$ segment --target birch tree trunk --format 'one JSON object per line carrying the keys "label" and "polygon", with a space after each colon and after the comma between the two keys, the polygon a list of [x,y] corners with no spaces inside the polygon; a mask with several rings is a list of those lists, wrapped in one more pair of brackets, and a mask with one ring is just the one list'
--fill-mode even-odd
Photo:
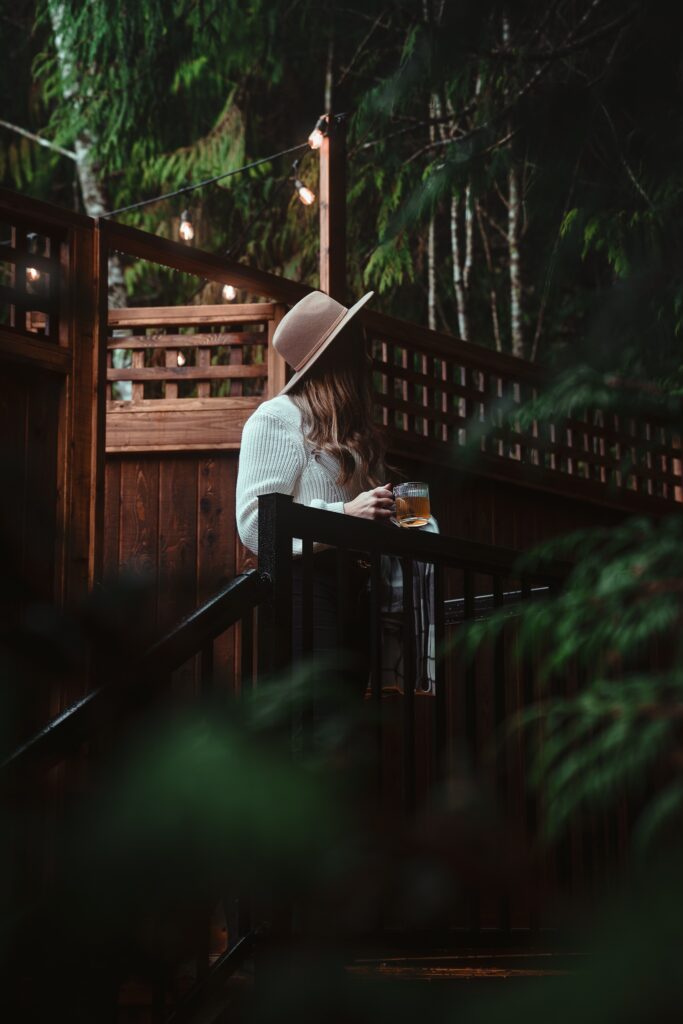
{"label": "birch tree trunk", "polygon": [[[83,203],[86,213],[92,217],[100,216],[108,210],[106,190],[98,174],[95,156],[96,150],[95,141],[89,132],[83,130],[74,141],[75,163]],[[79,88],[74,73],[73,59],[68,42],[67,20],[68,16],[63,0],[48,0],[48,9],[53,30],[55,47],[62,82],[64,102],[78,107]],[[108,291],[110,308],[121,308],[127,306],[127,293],[120,258],[115,254],[111,254],[108,265]]]}
{"label": "birch tree trunk", "polygon": [[450,218],[450,226],[453,274],[453,281],[456,300],[458,323],[458,335],[463,340],[468,340],[468,328],[467,307],[463,276],[463,271],[461,263],[459,227],[459,197],[455,194],[451,197]]}
{"label": "birch tree trunk", "polygon": [[428,231],[427,257],[428,271],[427,269],[428,286],[428,325],[430,329],[435,330],[437,326],[436,319],[436,286],[435,247],[435,224],[433,216],[429,222]]}
{"label": "birch tree trunk", "polygon": [[490,291],[489,291],[493,333],[495,342],[496,350],[502,353],[502,343],[498,313],[497,298],[495,287],[494,268],[489,241],[483,221],[480,203],[475,200],[475,205],[477,217],[490,283]]}
{"label": "birch tree trunk", "polygon": [[[428,313],[428,325],[430,329],[436,330],[436,256],[435,221],[433,214],[428,224],[427,258]],[[438,116],[439,106],[438,98],[434,95],[430,96],[429,110],[430,120]],[[435,125],[431,124],[429,128],[430,142],[434,142],[436,135]]]}
{"label": "birch tree trunk", "polygon": [[517,173],[515,166],[511,164],[508,176],[508,236],[510,279],[510,298],[511,338],[512,354],[521,358],[525,356],[522,320],[522,290],[520,249],[519,244],[521,219],[520,214],[521,206]]}
{"label": "birch tree trunk", "polygon": [[[521,358],[525,357],[522,318],[522,284],[520,246],[521,224],[521,199],[517,172],[512,155],[508,176],[508,196],[507,200],[508,220],[507,232],[509,257],[510,293],[511,345],[512,354]],[[510,25],[508,14],[504,13],[502,19],[502,39],[504,47],[509,47],[511,38]]]}

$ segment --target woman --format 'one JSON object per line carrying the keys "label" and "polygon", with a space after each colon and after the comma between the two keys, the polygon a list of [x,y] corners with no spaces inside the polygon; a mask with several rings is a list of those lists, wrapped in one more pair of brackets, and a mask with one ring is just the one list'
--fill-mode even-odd
{"label": "woman", "polygon": [[[382,482],[385,475],[381,436],[373,421],[368,365],[363,333],[355,317],[372,295],[371,291],[349,309],[322,292],[313,292],[298,302],[279,323],[272,342],[277,351],[296,372],[277,397],[261,404],[244,426],[240,453],[236,500],[237,527],[243,543],[251,551],[258,552],[258,495],[277,492],[293,495],[294,501],[311,507],[378,521],[388,521],[395,511],[390,483]],[[337,648],[337,588],[335,551],[317,549],[314,558],[314,652],[321,653]],[[349,636],[353,638],[358,656],[356,668],[361,681],[368,634],[368,616],[361,602],[368,582],[367,571],[355,564],[351,579]],[[293,604],[293,650],[296,657],[302,650],[300,541],[294,541]]]}

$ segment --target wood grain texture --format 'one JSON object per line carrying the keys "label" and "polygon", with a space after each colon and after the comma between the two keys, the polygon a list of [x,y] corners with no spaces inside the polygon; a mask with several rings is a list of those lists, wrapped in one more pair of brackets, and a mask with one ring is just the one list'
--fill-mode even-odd
{"label": "wood grain texture", "polygon": [[[192,334],[146,334],[142,336],[133,334],[122,336],[110,337],[107,342],[108,349],[143,349],[166,348],[172,346],[178,348],[191,348],[195,347],[210,348],[224,346],[255,344],[263,341],[265,332],[251,332],[235,331],[231,332],[208,333],[204,332]],[[239,320],[240,325],[245,321]]]}
{"label": "wood grain texture", "polygon": [[[197,604],[204,602],[236,576],[235,515],[234,515],[237,458],[213,455],[197,459],[198,486],[197,491]],[[231,628],[216,639],[213,645],[213,671],[212,688],[234,693],[235,681],[236,629]]]}
{"label": "wood grain texture", "polygon": [[[159,463],[159,559],[157,580],[158,586],[158,626],[163,632],[197,606],[196,588],[197,582],[197,482],[196,461],[192,456],[171,455]],[[197,677],[195,664],[190,662],[173,673],[173,690],[176,695],[189,696],[196,691]]]}
{"label": "wood grain texture", "polygon": [[235,450],[239,448],[244,423],[260,403],[261,399],[241,398],[238,405],[225,404],[230,400],[177,399],[178,405],[169,409],[166,403],[149,402],[152,408],[141,403],[131,410],[110,407],[107,419],[107,452],[144,451],[151,452],[192,450],[199,451]]}
{"label": "wood grain texture", "polygon": [[43,340],[27,331],[22,331],[0,324],[0,359],[3,363],[11,361],[35,367],[41,370],[51,371],[60,374],[67,374],[71,368],[71,354],[68,350],[56,345],[52,342]]}
{"label": "wood grain texture", "polygon": [[100,222],[100,228],[106,233],[109,247],[159,264],[172,267],[183,272],[246,290],[257,296],[283,302],[294,303],[311,291],[310,287],[237,262],[226,257],[192,248],[180,243],[111,221]]}
{"label": "wood grain texture", "polygon": [[[144,382],[155,381],[171,381],[177,383],[184,380],[218,380],[236,378],[251,378],[266,377],[267,371],[263,365],[215,365],[204,368],[188,366],[179,366],[176,361],[177,351],[167,349],[166,354],[169,358],[169,364],[164,367],[149,367],[113,368],[107,370],[107,378],[111,381],[127,380]],[[176,398],[177,394],[170,394],[169,398]],[[134,356],[143,354],[134,351]]]}
{"label": "wood grain texture", "polygon": [[222,305],[142,307],[130,307],[122,309],[112,309],[108,311],[108,322],[111,329],[119,329],[127,326],[136,327],[149,327],[182,324],[186,326],[198,326],[212,324],[226,325],[232,323],[260,323],[272,319],[276,307],[274,303],[256,303]]}

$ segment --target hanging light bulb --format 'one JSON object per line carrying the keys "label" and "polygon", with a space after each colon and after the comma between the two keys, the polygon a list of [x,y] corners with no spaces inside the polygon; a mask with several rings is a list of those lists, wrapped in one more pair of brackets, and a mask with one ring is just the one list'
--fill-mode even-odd
{"label": "hanging light bulb", "polygon": [[179,230],[180,237],[185,241],[191,241],[194,237],[194,227],[191,213],[189,210],[185,210],[181,215]]}
{"label": "hanging light bulb", "polygon": [[236,299],[237,292],[234,286],[230,284],[225,284],[222,289],[222,297],[224,301],[229,302],[234,301],[235,297]]}
{"label": "hanging light bulb", "polygon": [[307,141],[311,149],[317,150],[321,148],[323,140],[327,132],[327,119],[324,115],[318,118],[318,119],[314,128],[310,134]]}
{"label": "hanging light bulb", "polygon": [[178,352],[177,357],[177,365],[180,367],[184,366],[186,362],[186,358],[184,354],[182,352]]}
{"label": "hanging light bulb", "polygon": [[308,206],[315,202],[316,197],[313,191],[302,183],[300,179],[296,178],[294,184],[294,186],[300,200],[303,204]]}
{"label": "hanging light bulb", "polygon": [[[28,248],[31,253],[36,253],[38,248],[38,236],[36,232],[29,232],[27,235]],[[33,266],[27,266],[26,271],[26,278],[28,282],[37,282],[41,276],[39,269]]]}

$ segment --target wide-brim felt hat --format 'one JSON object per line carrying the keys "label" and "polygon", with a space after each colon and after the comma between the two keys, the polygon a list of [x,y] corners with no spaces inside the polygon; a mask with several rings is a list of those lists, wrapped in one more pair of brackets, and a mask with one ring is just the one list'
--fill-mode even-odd
{"label": "wide-brim felt hat", "polygon": [[277,327],[273,339],[273,347],[296,372],[279,393],[284,394],[296,384],[330,346],[336,338],[375,293],[371,290],[352,306],[347,308],[327,294],[320,291],[313,291],[296,303],[283,318]]}

